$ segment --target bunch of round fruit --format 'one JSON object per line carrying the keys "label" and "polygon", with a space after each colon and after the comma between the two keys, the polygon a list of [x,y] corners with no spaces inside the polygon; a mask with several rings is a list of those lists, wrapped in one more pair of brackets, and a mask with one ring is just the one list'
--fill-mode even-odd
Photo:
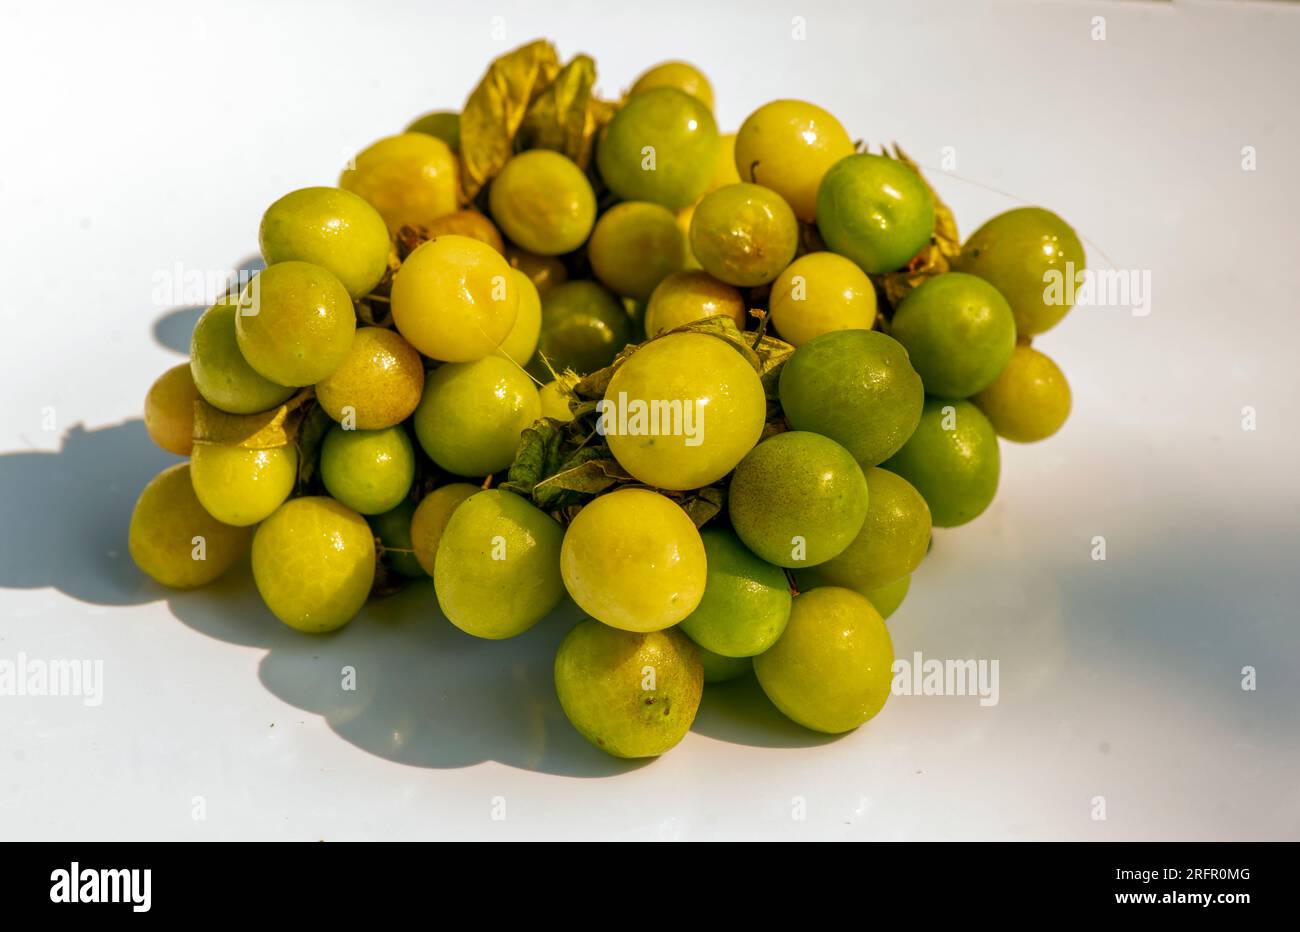
{"label": "bunch of round fruit", "polygon": [[266,209],[259,232],[266,269],[207,310],[194,329],[190,362],[165,373],[147,393],[144,421],[158,445],[190,459],[163,472],[143,490],[130,524],[130,550],[139,567],[163,585],[188,589],[214,580],[250,551],[254,581],[269,610],[286,625],[315,635],[345,626],[371,597],[428,576],[445,619],[472,636],[499,640],[525,633],[569,596],[588,617],[566,635],[554,661],[555,690],[568,720],[593,744],[618,757],[655,756],[674,746],[690,727],[706,685],[752,675],[780,712],[811,730],[846,733],[878,714],[890,694],[893,651],[885,620],[900,605],[938,527],[964,525],[989,507],[999,481],[999,437],[1022,443],[1051,436],[1070,412],[1070,390],[1058,366],[1030,343],[1069,311],[1050,279],[1084,269],[1083,249],[1071,227],[1050,211],[1025,207],[996,216],[962,244],[950,213],[902,151],[865,152],[833,115],[808,101],[778,100],[757,108],[732,135],[718,133],[708,79],[679,61],[650,69],[617,106],[590,95],[590,59],[560,67],[549,44],[535,42],[492,65],[527,72],[532,82],[484,81],[460,113],[436,112],[362,151],[334,186],[292,191]]}

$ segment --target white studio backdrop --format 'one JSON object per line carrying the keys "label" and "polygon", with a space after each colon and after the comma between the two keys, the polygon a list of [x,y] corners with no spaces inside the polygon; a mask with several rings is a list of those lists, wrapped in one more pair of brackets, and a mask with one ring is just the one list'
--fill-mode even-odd
{"label": "white studio backdrop", "polygon": [[[1300,8],[1287,3],[1149,2],[750,3],[575,4],[307,3],[5,4],[0,12],[5,143],[0,149],[0,267],[6,287],[0,431],[0,658],[82,658],[102,665],[103,698],[0,696],[0,838],[702,838],[1005,839],[1294,838],[1300,835],[1298,556],[1296,302]],[[311,640],[280,626],[260,605],[245,571],[205,591],[171,596],[141,577],[125,552],[126,523],[139,488],[171,458],[151,446],[139,419],[147,386],[182,357],[196,312],[157,287],[173,269],[231,271],[255,254],[260,213],[288,189],[331,182],[350,155],[428,109],[459,106],[492,57],[538,36],[597,58],[602,92],[615,97],[646,66],[671,57],[694,61],[712,78],[724,130],[769,98],[806,97],[835,112],[856,138],[898,142],[923,165],[967,234],[991,215],[1025,202],[1056,209],[1084,235],[1092,265],[1148,276],[1149,308],[1080,307],[1038,342],[1071,379],[1075,411],[1061,434],[1037,446],[1004,445],[1001,493],[989,512],[968,527],[942,532],[890,627],[898,656],[999,660],[999,700],[897,696],[860,732],[829,741],[786,723],[746,686],[711,693],[684,744],[657,762],[637,766],[606,759],[569,729],[550,690],[551,652],[576,614],[571,606],[515,642],[475,642],[440,619],[428,585],[373,604],[339,636]],[[343,665],[358,670],[357,692],[338,690]],[[1256,669],[1258,689],[1242,690],[1244,667]],[[1107,560],[1093,560],[1095,537],[1106,538]]]}

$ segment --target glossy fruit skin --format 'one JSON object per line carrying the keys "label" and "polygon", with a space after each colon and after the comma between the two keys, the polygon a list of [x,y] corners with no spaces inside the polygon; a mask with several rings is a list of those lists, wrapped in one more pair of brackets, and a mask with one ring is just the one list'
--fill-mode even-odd
{"label": "glossy fruit skin", "polygon": [[598,497],[583,507],[567,528],[561,552],[561,570],[566,588],[579,607],[599,621],[616,628],[637,632],[656,631],[676,624],[697,608],[706,583],[706,553],[698,531],[684,511],[674,502],[660,494],[642,489],[622,489]]}
{"label": "glossy fruit skin", "polygon": [[1006,299],[1014,314],[1018,333],[1022,336],[1032,336],[1046,331],[1057,324],[1073,306],[1057,288],[1054,295],[1049,290],[1049,275],[1059,275],[1061,282],[1086,269],[1086,252],[1073,228],[1057,215],[1042,208],[1031,207],[1014,209],[993,217],[970,236],[952,266],[954,270],[979,276],[994,286]]}
{"label": "glossy fruit skin", "polygon": [[660,87],[630,96],[603,131],[596,150],[596,163],[601,176],[612,191],[625,201],[652,201],[673,210],[679,210],[695,202],[705,190],[713,177],[717,149],[719,144],[717,127],[709,108],[699,100],[675,88]]}
{"label": "glossy fruit skin", "polygon": [[327,187],[310,187],[291,192],[273,203],[263,215],[259,231],[260,248],[267,265],[293,260],[308,262],[326,269],[337,277],[354,300],[372,291],[386,272],[391,245],[388,230],[383,218],[366,200],[348,191]]}
{"label": "glossy fruit skin", "polygon": [[410,133],[423,133],[441,139],[451,150],[458,150],[460,142],[460,118],[459,113],[452,111],[433,111],[414,120],[406,127],[405,132]]}
{"label": "glossy fruit skin", "polygon": [[[189,463],[179,463],[158,474],[143,490],[133,510],[129,531],[129,551],[137,566],[156,581],[171,588],[186,589],[205,585],[221,576],[247,552],[252,533],[250,529],[230,526],[217,521],[201,505],[193,490]],[[197,551],[196,538],[202,538],[203,551]],[[202,552],[203,560],[194,559],[196,552]]]}
{"label": "glossy fruit skin", "polygon": [[422,132],[408,132],[379,140],[356,156],[354,166],[344,170],[338,186],[356,194],[369,202],[380,214],[393,234],[405,226],[418,227],[457,210],[460,202],[459,164],[454,152],[443,140]]}
{"label": "glossy fruit skin", "polygon": [[332,373],[347,356],[356,327],[354,304],[346,289],[334,275],[322,267],[299,261],[286,261],[270,266],[254,277],[241,295],[235,322],[238,349],[257,373],[276,384],[296,387],[314,384]]}
{"label": "glossy fruit skin", "polygon": [[705,528],[701,533],[707,557],[707,579],[704,594],[698,607],[681,622],[681,629],[697,644],[719,655],[729,657],[751,657],[768,649],[782,635],[790,613],[792,598],[787,580],[781,569],[760,559],[745,547],[733,532],[720,528]]}
{"label": "glossy fruit skin", "polygon": [[378,430],[394,426],[409,417],[418,405],[424,386],[424,364],[417,351],[397,332],[381,327],[366,326],[357,329],[347,355],[337,369],[315,386],[316,399],[331,418],[358,430]]}
{"label": "glossy fruit skin", "polygon": [[703,318],[726,315],[731,318],[739,329],[744,329],[747,317],[745,300],[739,290],[732,286],[719,281],[700,269],[678,271],[665,277],[654,290],[650,296],[645,315],[646,336],[651,337]]}
{"label": "glossy fruit skin", "polygon": [[379,430],[346,430],[336,424],[330,428],[322,443],[320,457],[320,475],[329,494],[346,506],[363,515],[381,514],[395,508],[406,496],[414,479],[415,465],[414,447],[404,428],[400,425]]}
{"label": "glossy fruit skin", "polygon": [[542,307],[539,293],[530,279],[518,269],[512,269],[519,296],[515,323],[510,332],[495,351],[495,355],[513,361],[520,367],[526,366],[533,357],[539,344],[542,322]]}
{"label": "glossy fruit skin", "polygon": [[[539,354],[544,355],[557,374],[569,369],[584,375],[604,368],[632,339],[632,321],[616,297],[595,281],[580,280],[563,283],[554,287],[543,297],[541,334],[538,348]],[[545,366],[533,368],[536,375],[550,378]]]}
{"label": "glossy fruit skin", "polygon": [[[618,368],[607,386],[598,431],[603,431],[615,458],[632,476],[652,487],[678,490],[693,489],[711,484],[730,472],[760,439],[766,416],[766,400],[760,379],[750,363],[725,341],[707,334],[675,332],[644,345]],[[682,412],[646,418],[645,432],[636,433],[636,409]],[[622,432],[624,413],[628,431]]]}
{"label": "glossy fruit skin", "polygon": [[569,405],[569,396],[562,390],[559,380],[552,380],[544,385],[539,391],[539,396],[542,417],[552,418],[564,422],[572,421],[574,416]]}
{"label": "glossy fruit skin", "polygon": [[560,153],[545,149],[532,149],[511,158],[492,182],[489,191],[489,205],[492,216],[507,237],[525,250],[541,255],[558,255],[571,252],[583,244],[591,233],[596,218],[596,201],[589,180],[575,163]]}
{"label": "glossy fruit skin", "polygon": [[890,618],[904,600],[910,587],[911,575],[909,574],[893,582],[874,590],[862,593],[868,599],[881,615],[884,620]]}
{"label": "glossy fruit skin", "polygon": [[686,244],[673,212],[656,203],[630,201],[618,204],[606,211],[597,222],[588,245],[588,256],[594,275],[615,294],[644,301],[665,277],[682,268],[685,262]]}
{"label": "glossy fruit skin", "polygon": [[751,674],[753,669],[752,658],[748,657],[735,658],[724,656],[708,650],[696,644],[696,649],[703,671],[703,680],[706,685],[730,681]]}
{"label": "glossy fruit skin", "polygon": [[759,557],[778,566],[797,568],[818,565],[841,553],[859,533],[868,511],[868,487],[861,469],[847,450],[827,437],[803,431],[791,431],[774,435],[757,446],[737,467],[728,494],[729,517],[741,541]]}
{"label": "glossy fruit skin", "polygon": [[191,372],[197,392],[212,406],[231,414],[252,414],[276,408],[294,394],[295,388],[277,384],[259,374],[245,359],[238,346],[237,331],[238,298],[228,298],[218,302],[204,312],[195,326],[191,341]]}
{"label": "glossy fruit skin", "polygon": [[[848,547],[837,556],[807,571],[821,585],[830,585],[853,589],[865,595],[909,574],[919,566],[928,549],[931,532],[931,515],[926,501],[916,489],[902,477],[879,467],[871,467],[865,471],[869,494],[869,503],[866,518],[859,533]],[[796,580],[800,588],[811,588],[802,574],[797,574]]]}
{"label": "glossy fruit skin", "polygon": [[465,500],[480,491],[479,487],[468,483],[452,483],[438,488],[424,497],[416,508],[411,520],[410,532],[416,561],[431,578],[434,574],[437,550],[443,533],[455,509]]}
{"label": "glossy fruit skin", "polygon": [[1071,408],[1071,390],[1063,373],[1051,358],[1027,345],[1017,345],[1009,363],[996,380],[971,400],[988,418],[998,435],[1014,442],[1026,443],[1039,441],[1055,434],[1067,419]]}
{"label": "glossy fruit skin", "polygon": [[643,73],[636,81],[629,92],[629,96],[664,87],[675,88],[695,98],[711,111],[714,105],[714,94],[710,83],[705,75],[693,65],[680,61],[669,61],[654,66]]}
{"label": "glossy fruit skin", "polygon": [[840,122],[828,112],[814,104],[797,100],[776,100],[762,106],[747,117],[736,136],[734,162],[740,179],[771,188],[787,201],[799,219],[810,222],[815,219],[818,188],[827,171],[840,160],[853,154],[855,145]]}
{"label": "glossy fruit skin", "polygon": [[567,718],[586,740],[617,758],[656,757],[674,747],[687,734],[697,712],[703,690],[703,670],[696,647],[680,632],[673,630],[639,633],[617,630],[587,618],[571,630],[557,650],[554,671],[557,697]]}
{"label": "glossy fruit skin", "polygon": [[782,339],[798,347],[825,333],[840,330],[872,330],[876,319],[877,301],[875,290],[869,278],[852,262],[832,252],[812,252],[795,259],[773,282],[769,301],[770,319]]}
{"label": "glossy fruit skin", "polygon": [[486,490],[467,498],[453,511],[441,537],[436,557],[434,579],[439,606],[450,621],[468,634],[486,639],[503,639],[523,633],[552,611],[565,595],[559,568],[559,555],[564,532],[559,523],[523,498],[508,491]]}
{"label": "glossy fruit skin", "polygon": [[1009,361],[1016,344],[1015,322],[1009,305],[993,286],[975,276],[951,272],[929,278],[905,297],[896,310],[890,326],[891,335],[906,348],[912,365],[921,377],[928,394],[944,397],[969,397],[991,384]]}
{"label": "glossy fruit skin", "polygon": [[518,316],[519,286],[503,256],[481,241],[457,235],[445,235],[421,244],[408,256],[394,278],[391,297],[392,318],[400,334],[424,356],[447,362],[468,362],[490,355],[510,333]]}
{"label": "glossy fruit skin", "polygon": [[[929,505],[934,527],[954,527],[968,522],[983,512],[993,500],[997,488],[1000,470],[1000,455],[995,431],[983,413],[966,399],[927,399],[917,430],[900,451],[881,466],[903,477],[919,491]],[[946,422],[954,429],[943,429]]]}
{"label": "glossy fruit skin", "polygon": [[864,596],[847,589],[827,586],[797,596],[784,634],[770,650],[754,659],[754,670],[765,693],[783,714],[810,730],[833,734],[851,731],[875,716],[890,698],[894,653],[890,635],[879,612]]}
{"label": "glossy fruit skin", "polygon": [[288,501],[257,528],[252,545],[253,576],[261,597],[273,614],[288,626],[306,633],[322,633],[337,630],[353,618],[363,607],[373,583],[376,565],[376,549],[373,533],[364,518],[327,496],[309,496]]}
{"label": "glossy fruit skin", "polygon": [[540,400],[531,379],[511,362],[495,355],[474,362],[443,365],[429,374],[422,399],[414,415],[414,427],[421,446],[434,462],[449,472],[463,476],[483,476],[506,469],[514,459],[521,432],[540,417]]}
{"label": "glossy fruit skin", "polygon": [[786,417],[794,429],[812,431],[830,437],[848,449],[863,468],[881,463],[903,446],[920,419],[924,398],[924,388],[902,345],[885,334],[864,330],[842,330],[824,334],[799,347],[782,370],[778,389]]}
{"label": "glossy fruit skin", "polygon": [[794,260],[799,240],[798,223],[792,210],[775,192],[758,185],[743,183],[721,188],[705,196],[695,208],[690,227],[690,248],[703,269],[720,281],[740,287],[752,287],[772,282]]}
{"label": "glossy fruit skin", "polygon": [[194,403],[200,398],[188,364],[180,364],[166,371],[153,384],[146,395],[143,418],[148,435],[160,448],[180,456],[189,456],[193,445]]}
{"label": "glossy fruit skin", "polygon": [[542,256],[511,246],[506,246],[506,254],[509,264],[529,278],[538,291],[539,296],[544,298],[552,288],[568,280],[568,271],[561,260],[553,256]]}
{"label": "glossy fruit skin", "polygon": [[933,197],[917,173],[898,160],[870,154],[854,154],[841,159],[826,172],[817,194],[816,217],[818,229],[831,250],[855,262],[865,273],[876,274],[894,271],[903,267],[929,242],[935,228],[935,207]]}
{"label": "glossy fruit skin", "polygon": [[387,512],[366,517],[367,522],[383,548],[382,559],[389,569],[401,576],[413,579],[427,578],[427,574],[414,554],[411,532],[413,515],[416,507],[415,502],[406,499]]}
{"label": "glossy fruit skin", "polygon": [[468,209],[454,212],[437,218],[424,225],[424,229],[431,238],[448,235],[459,235],[478,240],[490,246],[499,253],[505,255],[505,245],[500,232],[488,217],[476,210]]}
{"label": "glossy fruit skin", "polygon": [[289,496],[297,479],[298,459],[296,448],[291,446],[268,449],[254,449],[197,442],[192,453],[191,478],[195,493],[205,509],[216,519],[226,524],[241,527],[258,523],[275,511]]}

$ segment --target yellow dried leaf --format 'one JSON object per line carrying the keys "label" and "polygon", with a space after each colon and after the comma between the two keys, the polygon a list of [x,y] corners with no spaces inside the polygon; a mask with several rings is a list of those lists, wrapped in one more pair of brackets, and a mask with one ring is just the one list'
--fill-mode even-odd
{"label": "yellow dried leaf", "polygon": [[579,54],[564,67],[551,85],[534,102],[527,112],[519,133],[520,149],[543,148],[562,152],[584,170],[589,166],[597,133],[612,116],[616,105],[596,99],[593,95],[596,73],[595,63],[590,57]]}
{"label": "yellow dried leaf", "polygon": [[276,408],[252,415],[236,415],[221,411],[201,399],[195,400],[194,443],[209,443],[253,449],[268,449],[286,446],[294,441],[305,405],[314,397],[314,391],[307,387]]}

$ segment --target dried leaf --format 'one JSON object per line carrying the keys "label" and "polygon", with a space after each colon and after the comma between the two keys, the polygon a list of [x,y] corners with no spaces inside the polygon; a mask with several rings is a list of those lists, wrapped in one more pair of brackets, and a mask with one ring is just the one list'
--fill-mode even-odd
{"label": "dried leaf", "polygon": [[494,60],[481,81],[468,98],[460,119],[460,154],[462,182],[466,196],[472,200],[492,177],[496,175],[515,150],[515,137],[530,107],[552,83],[561,70],[557,53],[550,41],[537,40]]}
{"label": "dried leaf", "polygon": [[596,99],[593,95],[596,73],[595,62],[589,57],[581,54],[565,65],[553,82],[529,107],[518,133],[517,149],[545,148],[561,152],[585,170],[589,166],[597,133],[612,116],[615,105]]}
{"label": "dried leaf", "polygon": [[272,449],[286,446],[293,442],[306,407],[314,398],[314,391],[307,387],[275,409],[251,415],[234,415],[219,410],[201,399],[195,400],[194,443],[206,443],[240,447],[248,449]]}
{"label": "dried leaf", "polygon": [[297,431],[295,442],[298,453],[298,489],[300,493],[313,484],[318,470],[320,446],[334,421],[319,404],[313,403],[306,412]]}

